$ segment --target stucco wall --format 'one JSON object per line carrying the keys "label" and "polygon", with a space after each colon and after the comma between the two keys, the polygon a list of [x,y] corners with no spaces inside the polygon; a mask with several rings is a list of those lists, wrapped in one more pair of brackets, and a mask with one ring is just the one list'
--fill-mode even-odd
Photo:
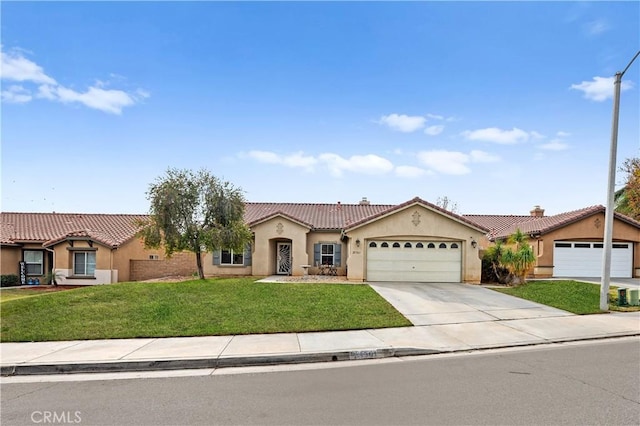
{"label": "stucco wall", "polygon": [[337,232],[311,232],[308,236],[307,244],[308,262],[307,264],[311,266],[308,271],[309,274],[318,274],[319,270],[314,263],[314,245],[318,243],[335,244],[340,244],[342,248],[341,251],[340,267],[337,268],[337,275],[343,276],[347,275],[347,255],[348,257],[347,245],[341,241],[341,233]]}
{"label": "stucco wall", "polygon": [[[546,234],[539,238],[530,240],[537,257],[537,263],[534,271],[535,275],[539,277],[550,276],[554,262],[553,251],[555,241],[567,240],[574,241],[584,240],[597,241],[602,241],[604,237],[604,221],[605,217],[604,213],[599,213]],[[633,242],[634,258],[633,263],[635,268],[640,268],[640,230],[620,220],[614,219],[613,236],[614,241]]]}
{"label": "stucco wall", "polygon": [[284,217],[278,216],[252,227],[255,237],[254,249],[252,259],[252,274],[258,276],[264,276],[271,275],[276,273],[276,246],[277,242],[291,242],[292,258],[291,271],[291,275],[298,276],[303,275],[303,270],[300,265],[310,264],[310,259],[307,250],[307,236],[309,228]]}
{"label": "stucco wall", "polygon": [[[348,279],[358,281],[366,280],[366,253],[369,240],[382,238],[403,240],[420,239],[429,239],[447,241],[462,241],[462,281],[467,282],[479,283],[481,276],[481,261],[478,255],[479,247],[472,248],[470,242],[473,238],[477,243],[483,237],[483,233],[438,212],[416,204],[390,214],[371,223],[350,230],[346,233],[349,238],[348,251]],[[360,248],[355,245],[356,239],[361,241]]]}
{"label": "stucco wall", "polygon": [[[67,241],[62,242],[53,247],[55,254],[54,261],[56,271],[62,275],[62,278],[58,280],[58,284],[77,285],[87,285],[108,284],[117,281],[117,273],[114,274],[112,263],[113,258],[111,248],[94,242],[92,248],[88,241],[78,240],[80,241],[73,241],[73,246]],[[84,249],[91,251],[95,251],[96,257],[95,277],[73,277],[73,252],[80,251]]]}
{"label": "stucco wall", "polygon": [[17,275],[19,272],[19,263],[22,259],[22,248],[18,247],[11,247],[3,246],[0,250],[0,275],[6,275],[10,274]]}

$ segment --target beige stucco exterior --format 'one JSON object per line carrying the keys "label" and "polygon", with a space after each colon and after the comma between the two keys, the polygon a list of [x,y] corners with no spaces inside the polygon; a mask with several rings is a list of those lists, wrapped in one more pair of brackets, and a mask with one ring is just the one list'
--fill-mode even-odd
{"label": "beige stucco exterior", "polygon": [[[604,224],[605,217],[604,213],[599,213],[544,234],[538,238],[531,238],[530,241],[536,255],[537,261],[532,275],[539,278],[552,277],[554,265],[554,243],[557,241],[602,241],[604,237]],[[637,278],[640,267],[640,230],[636,227],[616,218],[615,217],[613,229],[613,240],[621,242],[633,242],[633,265],[634,267],[633,276]]]}
{"label": "beige stucco exterior", "polygon": [[307,249],[307,236],[310,231],[309,227],[284,216],[278,215],[252,226],[254,237],[252,257],[252,267],[253,275],[260,276],[272,275],[277,273],[277,243],[291,243],[291,275],[298,276],[303,275],[303,269],[299,266],[309,264],[309,255]]}
{"label": "beige stucco exterior", "polygon": [[18,274],[19,270],[19,263],[22,259],[22,252],[23,248],[19,247],[3,246],[0,250],[0,264],[2,268],[2,275]]}
{"label": "beige stucco exterior", "polygon": [[[347,267],[349,280],[360,281],[366,281],[366,261],[368,241],[376,239],[386,239],[404,241],[426,238],[437,241],[460,241],[462,249],[462,272],[461,281],[475,283],[479,283],[481,276],[481,261],[478,254],[478,247],[473,247],[471,241],[479,242],[485,232],[470,225],[417,203],[382,217],[365,223],[347,230],[345,235],[349,238]],[[360,247],[355,243],[360,240]]]}
{"label": "beige stucco exterior", "polygon": [[[367,256],[372,277],[376,274],[373,268],[389,260],[374,257],[368,243],[384,241],[404,243],[421,242],[445,242],[459,250],[460,256],[454,260],[455,266],[447,278],[473,283],[481,281],[481,265],[480,252],[492,244],[486,237],[489,226],[449,212],[418,198],[405,203],[360,215],[360,221],[350,222],[355,215],[343,206],[304,208],[287,212],[280,210],[256,217],[249,224],[253,236],[249,250],[236,265],[221,264],[221,252],[203,254],[202,260],[205,276],[265,276],[279,274],[298,276],[321,273],[318,264],[321,245],[333,245],[333,267],[326,269],[355,282],[367,281]],[[134,237],[112,246],[98,241],[91,235],[81,235],[71,232],[60,240],[36,241],[11,240],[0,249],[1,274],[16,274],[25,250],[40,250],[43,254],[43,275],[38,277],[42,281],[52,265],[63,278],[58,280],[59,284],[85,285],[106,284],[132,280],[132,266],[136,268],[138,279],[146,279],[155,273],[158,277],[176,274],[192,274],[196,269],[195,261],[189,264],[191,252],[167,262],[162,249],[147,249],[140,238]],[[602,241],[604,232],[604,211],[598,211],[570,222],[561,222],[544,219],[548,229],[540,228],[539,235],[531,235],[530,242],[538,259],[531,273],[537,277],[551,277],[554,273],[554,243],[560,241]],[[637,222],[617,215],[614,224],[613,241],[633,243],[633,276],[640,276],[640,227]],[[73,276],[73,253],[78,251],[93,251],[96,255],[95,277]],[[288,269],[279,270],[279,244],[290,245]],[[387,280],[392,280],[400,273],[413,267],[401,267],[392,270]],[[432,261],[440,265],[447,263],[437,259]],[[421,267],[430,261],[419,260]],[[558,226],[553,230],[548,223]]]}

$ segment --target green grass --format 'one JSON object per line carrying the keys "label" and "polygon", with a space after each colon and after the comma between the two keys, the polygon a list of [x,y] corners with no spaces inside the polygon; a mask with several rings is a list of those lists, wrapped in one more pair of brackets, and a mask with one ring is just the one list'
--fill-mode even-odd
{"label": "green grass", "polygon": [[[600,285],[569,280],[546,280],[544,281],[532,281],[517,287],[494,288],[494,290],[517,297],[557,308],[577,314],[587,314],[600,313],[599,303],[600,297]],[[610,301],[615,293],[616,287],[611,286]],[[610,304],[610,309],[617,310],[617,306]]]}
{"label": "green grass", "polygon": [[255,283],[253,278],[235,278],[173,283],[125,283],[76,289],[58,292],[42,297],[32,297],[2,302],[0,336],[1,342],[185,336],[195,336],[340,330],[408,326],[412,324],[367,285],[337,284]]}
{"label": "green grass", "polygon": [[14,288],[8,289],[0,289],[0,303],[12,300],[20,299],[29,297],[40,296],[44,294],[50,294],[47,292],[41,292],[29,290]]}

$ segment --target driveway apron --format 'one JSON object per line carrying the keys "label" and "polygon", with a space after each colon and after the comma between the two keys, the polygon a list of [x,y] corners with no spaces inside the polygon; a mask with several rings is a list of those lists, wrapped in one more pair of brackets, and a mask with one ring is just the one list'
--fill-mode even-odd
{"label": "driveway apron", "polygon": [[573,315],[568,312],[500,293],[480,286],[460,283],[390,283],[368,283],[372,288],[415,325],[453,324],[507,320],[568,316]]}

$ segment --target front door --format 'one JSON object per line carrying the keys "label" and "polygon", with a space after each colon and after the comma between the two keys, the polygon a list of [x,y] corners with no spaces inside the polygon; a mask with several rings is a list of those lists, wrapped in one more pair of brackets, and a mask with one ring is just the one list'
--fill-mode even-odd
{"label": "front door", "polygon": [[291,243],[280,243],[280,241],[277,245],[277,251],[276,268],[277,274],[287,275],[291,275]]}

